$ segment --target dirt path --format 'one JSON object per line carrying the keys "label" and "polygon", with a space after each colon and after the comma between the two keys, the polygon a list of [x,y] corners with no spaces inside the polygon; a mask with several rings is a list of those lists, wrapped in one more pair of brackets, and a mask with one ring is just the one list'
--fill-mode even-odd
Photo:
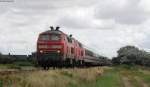
{"label": "dirt path", "polygon": [[129,81],[129,78],[127,77],[122,77],[122,82],[123,80],[124,87],[132,87],[132,86]]}
{"label": "dirt path", "polygon": [[134,77],[137,81],[138,82],[140,83],[142,87],[149,87],[144,81],[139,78],[139,77],[136,76]]}

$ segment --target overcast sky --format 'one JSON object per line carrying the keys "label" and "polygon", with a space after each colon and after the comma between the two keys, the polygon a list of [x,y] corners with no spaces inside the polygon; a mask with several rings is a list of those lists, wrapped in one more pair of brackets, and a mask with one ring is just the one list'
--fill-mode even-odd
{"label": "overcast sky", "polygon": [[109,57],[116,56],[116,51],[121,47],[127,45],[134,45],[138,47],[147,51],[150,51],[150,0],[15,0],[12,2],[1,2],[6,0],[0,0],[0,52],[5,54],[9,53],[16,54],[29,54],[36,50],[36,41],[39,33],[43,31],[48,30],[51,25],[55,26],[59,25],[62,31],[68,34],[72,33],[74,37],[87,46],[92,49],[96,51],[100,54]]}

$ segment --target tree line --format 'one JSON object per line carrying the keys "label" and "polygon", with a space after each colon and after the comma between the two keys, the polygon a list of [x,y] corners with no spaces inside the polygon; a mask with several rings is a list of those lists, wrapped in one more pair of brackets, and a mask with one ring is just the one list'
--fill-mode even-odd
{"label": "tree line", "polygon": [[0,55],[0,64],[11,64],[21,66],[32,66],[36,64],[34,60],[33,61],[33,56],[29,55],[30,56],[25,56],[24,54],[24,58],[20,58],[23,56],[12,55],[8,54],[9,55],[3,55],[1,52]]}
{"label": "tree line", "polygon": [[8,57],[5,57],[1,52],[0,54],[0,64],[8,64],[13,62],[14,60]]}
{"label": "tree line", "polygon": [[128,46],[130,45],[123,47],[118,50],[117,53],[118,53],[117,57],[112,58],[112,63],[116,65],[121,64],[135,65],[150,66],[150,53],[145,51],[146,50],[141,50],[137,47],[133,46]]}

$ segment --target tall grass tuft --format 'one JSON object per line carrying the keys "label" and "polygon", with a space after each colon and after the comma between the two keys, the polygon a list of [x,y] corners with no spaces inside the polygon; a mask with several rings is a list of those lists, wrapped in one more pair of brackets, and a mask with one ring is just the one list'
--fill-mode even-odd
{"label": "tall grass tuft", "polygon": [[88,82],[95,81],[97,76],[102,74],[103,70],[101,68],[97,67],[95,68],[86,68],[82,69],[78,68],[70,69],[60,69],[44,71],[42,70],[30,72],[13,73],[5,75],[0,75],[0,81],[3,81],[3,87],[65,87],[69,84],[71,83],[76,84],[83,82]]}

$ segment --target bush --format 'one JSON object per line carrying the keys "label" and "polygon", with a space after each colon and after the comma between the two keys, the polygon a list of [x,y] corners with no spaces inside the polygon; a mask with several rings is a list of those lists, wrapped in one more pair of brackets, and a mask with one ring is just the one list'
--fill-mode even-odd
{"label": "bush", "polygon": [[3,57],[1,58],[0,59],[0,63],[3,64],[9,64],[13,62],[13,60],[9,58],[5,58]]}

